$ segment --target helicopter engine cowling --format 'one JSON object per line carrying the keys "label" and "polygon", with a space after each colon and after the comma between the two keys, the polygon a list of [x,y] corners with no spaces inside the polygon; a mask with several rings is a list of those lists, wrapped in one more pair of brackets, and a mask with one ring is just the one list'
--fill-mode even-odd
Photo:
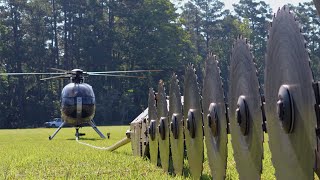
{"label": "helicopter engine cowling", "polygon": [[61,109],[62,119],[69,124],[75,126],[80,126],[92,120],[95,114],[95,96],[92,88],[89,84],[83,83],[70,83],[64,87],[62,91],[62,96]]}

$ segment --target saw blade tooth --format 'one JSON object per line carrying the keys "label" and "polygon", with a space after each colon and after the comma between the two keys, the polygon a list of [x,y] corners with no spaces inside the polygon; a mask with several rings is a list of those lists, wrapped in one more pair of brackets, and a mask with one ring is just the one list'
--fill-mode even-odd
{"label": "saw blade tooth", "polygon": [[[200,87],[198,81],[198,77],[196,73],[196,68],[195,70],[194,64],[190,64],[190,66],[186,69],[190,69],[187,71],[194,76],[195,81],[197,90],[197,92],[200,92],[199,89],[200,91]],[[201,95],[202,94],[198,93],[200,96],[200,103],[201,101]]]}
{"label": "saw blade tooth", "polygon": [[148,101],[149,113],[148,111],[149,116],[149,120],[153,119],[154,120],[155,120],[157,116],[156,111],[156,100],[155,93],[152,87],[151,89],[150,87],[149,92],[149,96]]}
{"label": "saw blade tooth", "polygon": [[284,5],[283,8],[284,11],[286,11],[286,5]]}
{"label": "saw blade tooth", "polygon": [[[172,77],[171,78],[170,85],[171,87],[173,82],[174,84],[175,85],[179,87],[179,81],[177,75],[178,74],[173,73]],[[170,97],[170,96],[169,95],[169,97]],[[170,107],[170,106],[169,105],[169,107]]]}
{"label": "saw blade tooth", "polygon": [[311,66],[312,68],[311,63],[310,53],[308,51],[308,53],[309,61],[308,59],[309,63],[309,67],[310,67],[313,80],[316,82],[315,79],[314,71],[313,73]]}

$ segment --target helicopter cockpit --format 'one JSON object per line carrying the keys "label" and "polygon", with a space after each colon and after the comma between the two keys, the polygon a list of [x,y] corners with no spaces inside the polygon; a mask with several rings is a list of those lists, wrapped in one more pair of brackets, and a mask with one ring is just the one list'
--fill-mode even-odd
{"label": "helicopter cockpit", "polygon": [[92,87],[88,84],[84,83],[78,84],[74,83],[70,83],[63,88],[62,93],[62,98],[61,107],[63,119],[69,123],[77,124],[79,125],[87,122],[91,120],[93,117],[95,113],[95,96]]}

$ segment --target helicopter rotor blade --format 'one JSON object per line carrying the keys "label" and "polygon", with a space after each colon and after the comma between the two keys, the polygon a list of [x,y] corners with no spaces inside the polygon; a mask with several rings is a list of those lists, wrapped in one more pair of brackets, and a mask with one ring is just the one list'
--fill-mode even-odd
{"label": "helicopter rotor blade", "polygon": [[64,72],[68,72],[70,71],[66,70],[55,68],[48,68],[55,71]]}
{"label": "helicopter rotor blade", "polygon": [[164,70],[130,70],[128,71],[113,71],[97,72],[86,72],[86,73],[91,75],[92,74],[106,74],[121,73],[131,73],[146,72],[159,72]]}
{"label": "helicopter rotor blade", "polygon": [[65,75],[55,76],[50,77],[46,78],[39,79],[43,81],[52,79],[63,78],[68,78],[71,76],[67,75],[63,74]]}
{"label": "helicopter rotor blade", "polygon": [[22,75],[61,75],[66,73],[0,73],[0,76],[10,76],[8,75],[12,76],[13,74],[13,76]]}
{"label": "helicopter rotor blade", "polygon": [[143,76],[133,76],[123,75],[109,74],[99,74],[91,73],[87,75],[101,76],[105,76],[118,77],[135,78],[147,78]]}

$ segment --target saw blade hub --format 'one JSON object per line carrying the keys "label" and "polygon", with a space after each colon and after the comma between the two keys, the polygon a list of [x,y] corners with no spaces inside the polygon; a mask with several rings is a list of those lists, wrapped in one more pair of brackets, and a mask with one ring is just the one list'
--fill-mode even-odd
{"label": "saw blade hub", "polygon": [[179,130],[177,116],[179,114],[174,113],[172,116],[172,121],[171,119],[170,127],[172,134],[174,138],[174,139],[178,139],[179,134]]}
{"label": "saw blade hub", "polygon": [[214,137],[218,137],[219,129],[219,124],[218,126],[219,121],[217,112],[216,107],[217,109],[216,105],[217,107],[216,103],[211,103],[209,107],[209,112],[207,116],[208,124],[209,128],[210,128],[212,133]]}
{"label": "saw blade hub", "polygon": [[244,136],[248,135],[249,129],[249,111],[245,98],[245,96],[239,96],[237,103],[236,116],[237,121],[241,131]]}
{"label": "saw blade hub", "polygon": [[278,94],[277,109],[278,117],[281,123],[283,129],[287,134],[292,133],[294,125],[294,116],[293,99],[290,93],[288,85],[282,85],[279,90]]}
{"label": "saw blade hub", "polygon": [[195,138],[196,131],[195,116],[195,111],[194,109],[190,109],[188,112],[187,127],[187,128],[189,131],[191,138]]}
{"label": "saw blade hub", "polygon": [[150,121],[149,132],[150,136],[152,141],[154,141],[156,136],[156,120],[152,120]]}
{"label": "saw blade hub", "polygon": [[159,133],[162,140],[165,140],[166,133],[165,130],[165,123],[166,117],[161,117],[160,119],[160,123],[158,127],[159,127]]}

